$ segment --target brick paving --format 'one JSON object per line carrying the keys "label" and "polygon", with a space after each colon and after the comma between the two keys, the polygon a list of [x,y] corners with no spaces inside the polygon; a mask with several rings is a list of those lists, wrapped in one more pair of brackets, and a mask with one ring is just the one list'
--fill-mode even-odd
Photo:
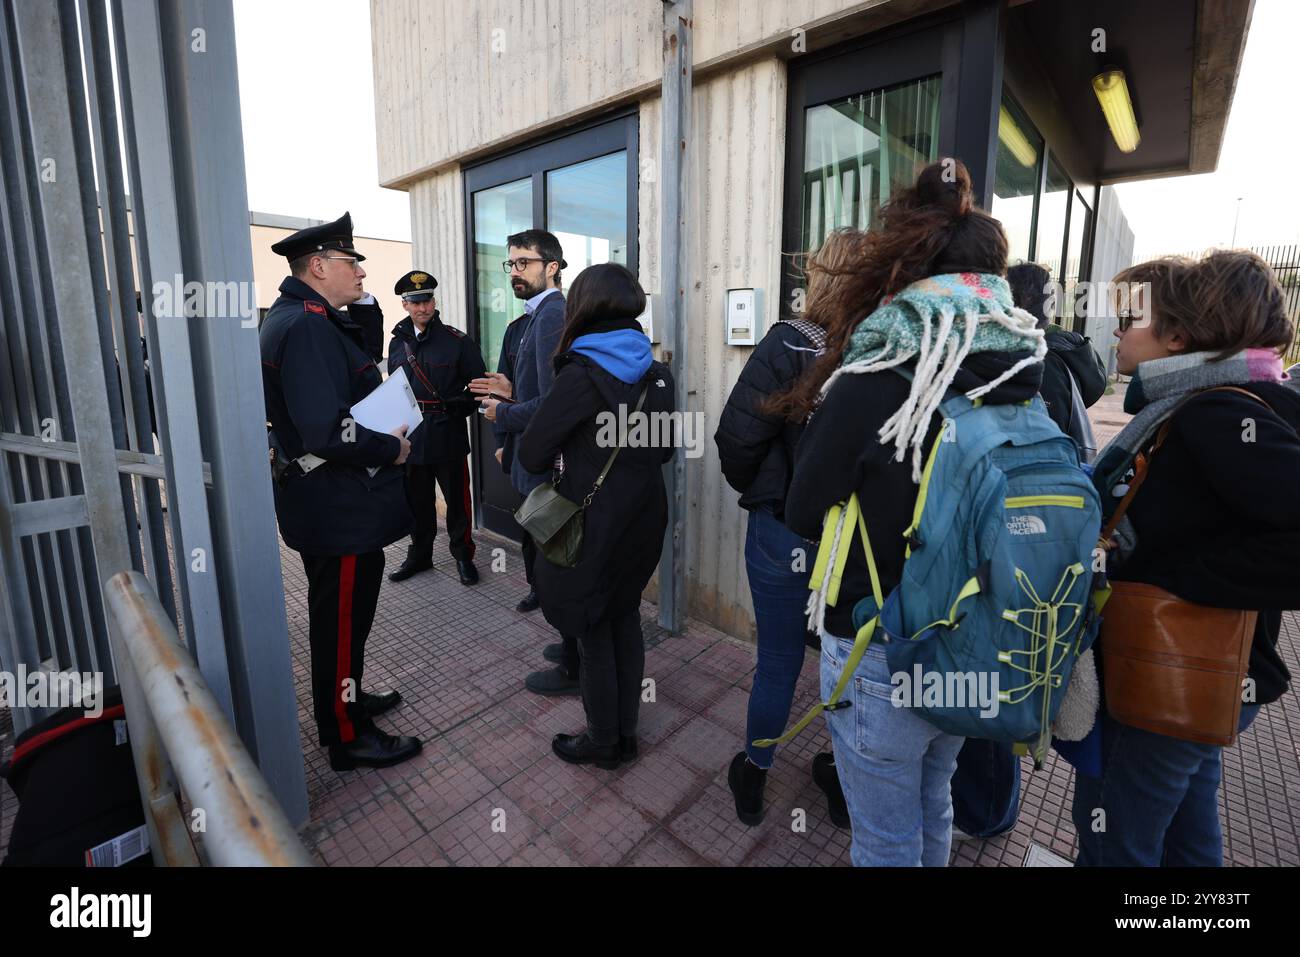
{"label": "brick paving", "polygon": [[[309,705],[306,587],[300,561],[292,551],[281,551],[311,812],[302,836],[317,860],[324,865],[440,866],[445,865],[847,865],[849,834],[833,826],[808,770],[813,756],[830,745],[821,721],[781,752],[768,781],[766,818],[756,829],[737,822],[726,782],[726,764],[741,747],[748,694],[754,670],[754,647],[693,620],[679,637],[659,630],[652,603],[642,605],[647,677],[654,680],[654,702],[643,703],[639,759],[613,772],[564,764],[550,753],[550,737],[583,727],[582,705],[577,698],[541,698],[523,690],[524,675],[545,665],[540,649],[556,638],[539,613],[518,615],[513,606],[526,590],[519,551],[511,544],[480,533],[478,563],[484,580],[470,589],[459,585],[440,536],[434,570],[397,585],[384,581],[377,620],[367,648],[366,688],[399,688],[404,702],[378,722],[389,731],[418,734],[426,744],[420,757],[393,768],[335,773],[316,744]],[[1294,691],[1267,709],[1224,758],[1221,811],[1227,864],[1300,865],[1300,704]],[[1067,764],[1051,758],[1040,772],[1023,763],[1020,819],[1014,831],[993,840],[956,842],[951,863],[960,866],[1021,866],[1032,844],[1071,859],[1077,846],[1069,816],[1073,776]],[[1092,415],[1101,443],[1123,423],[1121,390],[1099,402]],[[1281,650],[1293,672],[1300,675],[1300,614],[1284,615]],[[796,714],[816,701],[817,657],[809,651],[796,693]],[[0,786],[0,850],[4,847],[15,807],[11,793]],[[0,754],[7,753],[13,738],[7,715],[0,711]],[[405,544],[388,549],[388,571],[400,562]]]}

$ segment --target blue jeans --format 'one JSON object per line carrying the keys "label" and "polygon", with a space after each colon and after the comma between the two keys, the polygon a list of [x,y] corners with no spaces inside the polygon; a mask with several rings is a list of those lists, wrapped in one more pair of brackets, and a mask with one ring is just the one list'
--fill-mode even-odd
{"label": "blue jeans", "polygon": [[[964,738],[946,734],[907,707],[895,707],[891,700],[892,685],[883,646],[872,641],[843,696],[852,706],[826,713],[838,771],[852,823],[851,862],[856,866],[946,866],[950,855],[953,816],[950,783]],[[822,632],[821,683],[822,701],[829,700],[853,643]]]}
{"label": "blue jeans", "polygon": [[[1196,743],[1126,726],[1114,720],[1102,709],[1102,777],[1076,775],[1072,818],[1080,840],[1076,866],[1183,866],[1216,867],[1223,865],[1218,793],[1221,774],[1221,746]],[[1256,717],[1260,705],[1242,705],[1239,727],[1243,732]]]}
{"label": "blue jeans", "polygon": [[[787,529],[770,511],[754,510],[749,513],[744,556],[757,627],[757,665],[748,705],[745,748],[751,762],[762,768],[771,768],[775,747],[754,748],[753,740],[777,737],[784,731],[789,718],[796,685],[804,661],[807,629],[805,609],[809,593],[808,584],[816,549],[812,545]],[[804,571],[794,572],[798,550],[802,550]]]}

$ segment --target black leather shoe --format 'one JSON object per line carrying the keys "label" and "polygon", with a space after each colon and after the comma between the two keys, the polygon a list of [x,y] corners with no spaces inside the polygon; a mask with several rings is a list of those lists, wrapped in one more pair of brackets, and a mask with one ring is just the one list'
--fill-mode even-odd
{"label": "black leather shoe", "polygon": [[577,735],[558,734],[554,736],[552,746],[554,753],[566,762],[574,764],[594,764],[602,769],[611,770],[617,769],[620,763],[620,746],[616,744],[605,746],[594,744],[585,732]]}
{"label": "black leather shoe", "polygon": [[729,768],[728,777],[729,787],[733,794],[736,812],[740,821],[749,826],[755,826],[761,823],[763,815],[763,793],[767,772],[748,761],[746,752],[742,751],[735,756]]}
{"label": "black leather shoe", "polygon": [[553,668],[529,674],[525,681],[525,686],[528,690],[538,694],[549,696],[580,695],[581,691],[580,680],[576,677],[570,677],[562,664]]}
{"label": "black leather shoe", "polygon": [[530,589],[529,593],[516,605],[516,611],[523,613],[531,612],[540,607],[540,602],[536,594],[535,590]]}
{"label": "black leather shoe", "polygon": [[459,579],[460,583],[464,585],[473,585],[479,581],[479,574],[477,568],[471,560],[463,559],[458,559],[456,563],[458,571]]}
{"label": "black leather shoe", "polygon": [[410,578],[419,573],[433,568],[432,559],[413,560],[408,557],[399,568],[388,576],[390,582],[400,582]]}
{"label": "black leather shoe", "polygon": [[405,735],[391,735],[374,728],[360,735],[350,743],[329,746],[330,766],[337,771],[351,770],[359,766],[385,767],[397,764],[418,754],[422,748],[421,740]]}
{"label": "black leather shoe", "polygon": [[847,830],[852,826],[832,753],[822,752],[815,756],[812,762],[812,776],[814,781],[827,797],[829,817],[834,825]]}
{"label": "black leather shoe", "polygon": [[638,744],[636,736],[620,736],[619,748],[620,758],[623,762],[635,760],[638,755]]}
{"label": "black leather shoe", "polygon": [[564,660],[563,649],[563,643],[551,643],[544,647],[542,655],[545,660],[558,664],[562,664]]}
{"label": "black leather shoe", "polygon": [[399,692],[392,690],[376,694],[362,690],[359,697],[359,703],[368,715],[372,717],[382,714],[396,706],[400,702],[401,697]]}

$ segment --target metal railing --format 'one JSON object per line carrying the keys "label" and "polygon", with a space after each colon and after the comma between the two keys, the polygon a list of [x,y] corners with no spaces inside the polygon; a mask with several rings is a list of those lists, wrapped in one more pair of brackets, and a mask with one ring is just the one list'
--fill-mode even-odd
{"label": "metal railing", "polygon": [[[202,856],[216,866],[314,866],[312,861],[262,775],[228,721],[145,576],[136,571],[114,574],[104,585],[105,607],[127,714],[127,722],[155,863],[164,866],[198,866]],[[191,805],[187,816],[178,799],[177,784]],[[203,834],[199,851],[191,837],[192,831]]]}

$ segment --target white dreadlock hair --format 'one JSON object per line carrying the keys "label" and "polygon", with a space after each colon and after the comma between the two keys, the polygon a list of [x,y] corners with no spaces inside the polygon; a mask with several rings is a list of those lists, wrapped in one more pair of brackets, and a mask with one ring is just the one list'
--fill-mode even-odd
{"label": "white dreadlock hair", "polygon": [[1042,361],[1047,352],[1045,331],[1038,329],[1033,315],[1017,307],[985,313],[961,313],[964,336],[954,328],[958,315],[952,307],[945,305],[938,310],[938,330],[932,330],[932,321],[928,311],[924,312],[921,340],[917,350],[891,353],[888,343],[880,352],[836,369],[822,387],[820,395],[824,398],[839,375],[879,372],[915,360],[915,367],[908,397],[903,404],[881,427],[878,434],[882,445],[892,441],[896,449],[895,461],[904,462],[908,447],[912,448],[912,480],[919,484],[921,477],[924,440],[933,416],[951,385],[961,364],[969,356],[979,322],[997,323],[1033,343],[1034,351],[989,383],[966,392],[966,397],[973,400],[988,393],[1029,365]]}

